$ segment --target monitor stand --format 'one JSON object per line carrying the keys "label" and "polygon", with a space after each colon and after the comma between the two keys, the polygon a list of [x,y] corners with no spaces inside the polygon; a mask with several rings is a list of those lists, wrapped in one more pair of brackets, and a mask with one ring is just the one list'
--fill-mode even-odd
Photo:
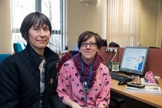
{"label": "monitor stand", "polygon": [[132,82],[141,83],[140,76],[141,75],[132,75],[133,80],[132,81]]}

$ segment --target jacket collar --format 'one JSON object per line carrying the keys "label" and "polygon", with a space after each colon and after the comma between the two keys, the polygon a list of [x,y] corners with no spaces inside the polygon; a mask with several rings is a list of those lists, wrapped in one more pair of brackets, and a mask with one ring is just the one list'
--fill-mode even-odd
{"label": "jacket collar", "polygon": [[45,57],[46,61],[47,64],[53,61],[54,63],[54,61],[57,62],[59,61],[59,56],[50,49],[51,48],[46,47],[44,51],[44,56],[40,55],[31,47],[29,43],[27,43],[27,45],[24,51],[25,54],[31,61],[36,67],[39,67],[40,64],[44,57]]}

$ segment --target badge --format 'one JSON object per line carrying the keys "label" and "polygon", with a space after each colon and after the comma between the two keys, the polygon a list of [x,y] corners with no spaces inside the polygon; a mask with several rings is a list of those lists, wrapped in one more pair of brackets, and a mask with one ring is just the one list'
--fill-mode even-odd
{"label": "badge", "polygon": [[83,82],[84,88],[84,92],[88,93],[86,92],[88,92],[87,82],[85,82],[87,81]]}
{"label": "badge", "polygon": [[86,86],[84,89],[84,92],[88,93],[88,88]]}
{"label": "badge", "polygon": [[51,85],[53,83],[53,79],[51,77],[50,82]]}
{"label": "badge", "polygon": [[84,84],[82,85],[87,86],[87,82],[86,81],[82,83]]}

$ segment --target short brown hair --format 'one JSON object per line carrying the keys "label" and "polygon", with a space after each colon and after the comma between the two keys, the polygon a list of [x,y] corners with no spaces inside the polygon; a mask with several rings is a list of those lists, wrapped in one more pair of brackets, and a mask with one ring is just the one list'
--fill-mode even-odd
{"label": "short brown hair", "polygon": [[93,36],[94,36],[96,40],[97,48],[100,49],[102,45],[102,40],[100,36],[98,36],[100,35],[91,31],[86,31],[82,33],[81,33],[78,39],[78,48],[80,49],[82,42],[84,42]]}
{"label": "short brown hair", "polygon": [[52,31],[52,27],[50,21],[47,16],[42,13],[38,12],[34,12],[29,14],[24,18],[24,19],[21,25],[20,30],[21,33],[23,38],[28,42],[29,41],[28,36],[29,34],[28,33],[30,28],[34,25],[38,23],[39,26],[45,24],[49,27],[50,35]]}

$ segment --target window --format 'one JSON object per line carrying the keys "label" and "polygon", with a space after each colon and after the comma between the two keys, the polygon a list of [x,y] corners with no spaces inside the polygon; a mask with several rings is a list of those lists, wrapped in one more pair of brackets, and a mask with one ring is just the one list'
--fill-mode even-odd
{"label": "window", "polygon": [[58,53],[62,51],[63,48],[62,44],[63,40],[62,31],[62,5],[63,0],[11,0],[11,5],[12,15],[12,44],[16,42],[19,42],[26,43],[26,42],[22,37],[20,32],[20,28],[22,21],[26,15],[32,12],[39,11],[40,11],[46,15],[50,19],[52,26],[52,33],[49,44],[48,45],[52,50]]}
{"label": "window", "polygon": [[111,42],[115,42],[119,44],[121,47],[130,46],[138,46],[139,42],[139,15],[138,0],[108,0],[108,7],[107,28],[107,39],[109,43]]}

